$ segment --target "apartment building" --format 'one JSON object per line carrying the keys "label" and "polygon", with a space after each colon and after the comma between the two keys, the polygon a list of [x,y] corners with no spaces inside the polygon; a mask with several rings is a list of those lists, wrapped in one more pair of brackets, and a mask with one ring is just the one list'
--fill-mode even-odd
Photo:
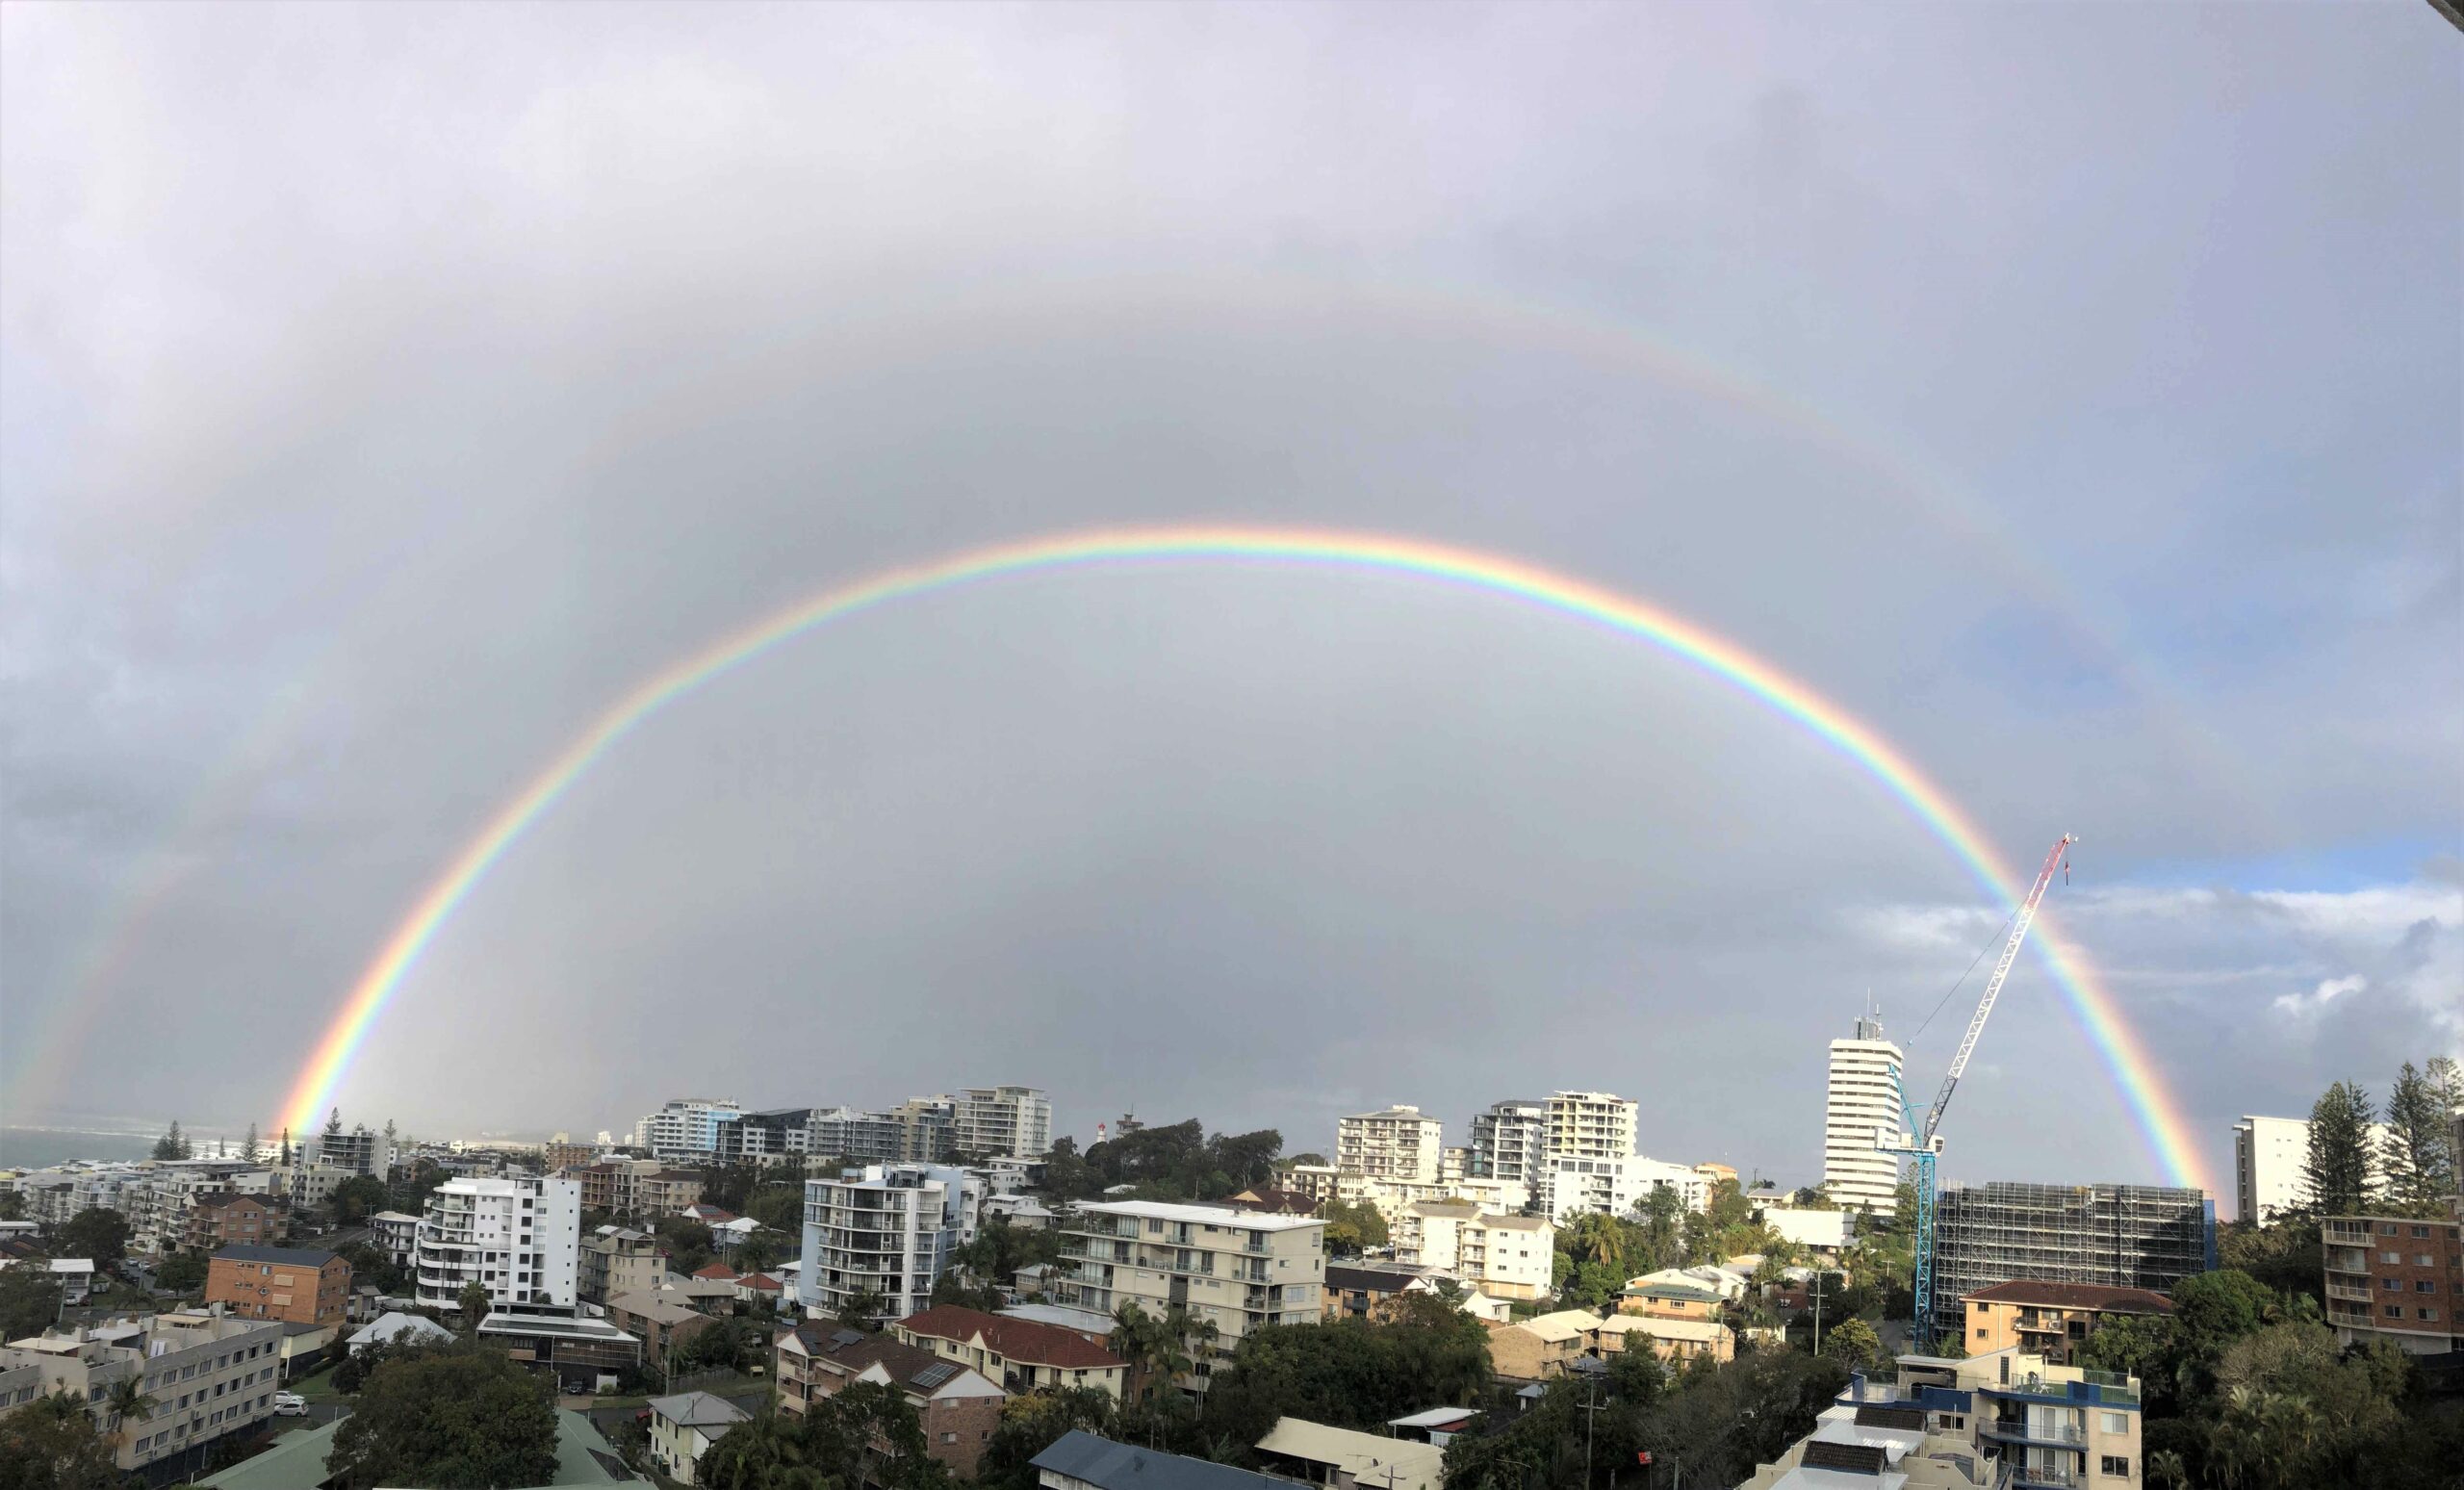
{"label": "apartment building", "polygon": [[1545,1157],[1550,1160],[1568,1159],[1612,1160],[1629,1158],[1637,1152],[1637,1104],[1606,1092],[1557,1092],[1548,1099]]}
{"label": "apartment building", "polygon": [[1106,1348],[1066,1327],[943,1304],[893,1323],[889,1332],[897,1340],[970,1368],[1013,1395],[1046,1389],[1095,1389],[1119,1402],[1128,1363]]}
{"label": "apartment building", "polygon": [[252,1245],[224,1246],[210,1258],[204,1298],[209,1305],[220,1303],[231,1317],[326,1326],[345,1323],[351,1288],[352,1271],[349,1263],[328,1250]]}
{"label": "apartment building", "polygon": [[562,1134],[544,1146],[542,1152],[542,1166],[551,1172],[578,1169],[598,1162],[601,1151],[599,1144],[572,1142]]}
{"label": "apartment building", "polygon": [[372,1244],[397,1268],[409,1268],[415,1255],[419,1216],[388,1210],[375,1213],[369,1218]]}
{"label": "apartment building", "polygon": [[1620,1158],[1553,1156],[1549,1159],[1543,1203],[1548,1216],[1560,1224],[1588,1211],[1625,1217],[1649,1198],[1655,1189],[1665,1188],[1675,1192],[1686,1210],[1701,1211],[1707,1202],[1707,1186],[1693,1166],[1664,1162],[1630,1153]]}
{"label": "apartment building", "polygon": [[272,1191],[282,1196],[295,1214],[314,1214],[327,1209],[334,1192],[345,1182],[356,1177],[352,1170],[340,1166],[310,1162],[304,1159],[287,1166],[278,1165],[271,1171]]}
{"label": "apartment building", "polygon": [[1422,1183],[1373,1178],[1355,1174],[1339,1174],[1334,1185],[1333,1198],[1348,1204],[1366,1204],[1375,1208],[1391,1228],[1400,1222],[1403,1210],[1413,1203],[1449,1199],[1469,1200],[1491,1212],[1520,1212],[1533,1199],[1529,1190],[1518,1180],[1466,1179]]}
{"label": "apartment building", "polygon": [[1471,1201],[1421,1201],[1405,1207],[1394,1236],[1397,1261],[1435,1268],[1494,1299],[1535,1299],[1551,1292],[1553,1281],[1554,1226],[1545,1218],[1490,1213]]}
{"label": "apartment building", "polygon": [[[230,1435],[253,1429],[272,1417],[272,1400],[278,1385],[283,1323],[237,1319],[211,1307],[25,1338],[0,1348],[0,1377],[21,1379],[24,1367],[37,1369],[42,1393],[65,1392],[87,1401],[99,1426],[116,1439],[116,1465],[124,1472],[140,1472],[177,1458],[202,1464],[204,1449]],[[136,1377],[154,1405],[143,1418],[123,1423],[104,1405],[114,1384]],[[177,1471],[160,1470],[148,1477],[155,1479]]]}
{"label": "apartment building", "polygon": [[956,1147],[960,1153],[973,1157],[1005,1156],[1030,1160],[1042,1158],[1051,1149],[1052,1107],[1046,1092],[1015,1085],[979,1089],[965,1089],[956,1094],[954,1117]]}
{"label": "apartment building", "polygon": [[262,1195],[223,1192],[196,1196],[192,1203],[185,1251],[208,1256],[227,1246],[277,1246],[288,1238],[290,1226],[289,1211],[277,1197]]}
{"label": "apartment building", "polygon": [[721,1126],[740,1119],[745,1110],[734,1100],[691,1097],[669,1100],[661,1109],[641,1118],[635,1127],[634,1144],[662,1160],[716,1159],[722,1147]]}
{"label": "apartment building", "polygon": [[[809,1120],[814,1110],[809,1106],[747,1112],[732,1128],[736,1142],[732,1153],[723,1147],[722,1158],[765,1162],[808,1153]],[[724,1126],[721,1131],[724,1140],[732,1130]]]}
{"label": "apartment building", "polygon": [[1924,1356],[1900,1356],[1896,1384],[1876,1383],[1860,1374],[1817,1419],[1815,1429],[1773,1462],[1760,1466],[1739,1490],[1798,1490],[1802,1487],[1902,1484],[1910,1490],[2138,1490],[2143,1482],[2141,1383],[2136,1377],[2063,1366],[2015,1349],[1955,1361]]}
{"label": "apartment building", "polygon": [[2458,1200],[2452,1220],[2372,1217],[2332,1217],[2322,1221],[2327,1321],[2347,1346],[2383,1339],[2415,1355],[2464,1349],[2464,1200]]}
{"label": "apartment building", "polygon": [[1936,1208],[1937,1248],[1932,1328],[1937,1338],[1965,1326],[1964,1299],[1995,1285],[2017,1280],[2092,1284],[2167,1293],[2183,1278],[2217,1267],[2214,1203],[2198,1189],[2123,1185],[2057,1186],[1997,1182],[1979,1187],[1951,1187],[1940,1192]]}
{"label": "apartment building", "polygon": [[1294,1164],[1283,1168],[1279,1176],[1284,1187],[1320,1201],[1336,1198],[1341,1176],[1333,1165]]}
{"label": "apartment building", "polygon": [[[2307,1163],[2309,1123],[2306,1119],[2246,1116],[2233,1125],[2237,1219],[2263,1222],[2309,1205],[2309,1189],[2304,1174]],[[2392,1140],[2392,1131],[2386,1124],[2371,1124],[2369,1148],[2373,1175],[2384,1172],[2379,1159]]]}
{"label": "apartment building", "polygon": [[933,1285],[949,1265],[950,1253],[975,1234],[983,1196],[982,1178],[951,1166],[877,1165],[834,1178],[807,1181],[799,1297],[815,1314],[838,1315],[860,1294],[878,1295],[884,1322],[917,1313],[929,1306]]}
{"label": "apartment building", "polygon": [[578,1297],[582,1302],[603,1304],[618,1295],[654,1292],[667,1275],[666,1259],[657,1253],[655,1238],[648,1233],[610,1224],[598,1227],[578,1241],[577,1286]]}
{"label": "apartment building", "polygon": [[329,1130],[311,1135],[301,1145],[304,1161],[337,1168],[354,1175],[370,1176],[382,1180],[388,1177],[394,1159],[395,1141],[388,1135],[360,1125],[346,1132]]}
{"label": "apartment building", "polygon": [[1270,1323],[1308,1323],[1321,1313],[1325,1263],[1322,1220],[1237,1211],[1227,1207],[1143,1201],[1086,1203],[1062,1222],[1063,1249],[1054,1299],[1061,1304],[1110,1314],[1127,1304],[1159,1318],[1175,1306],[1214,1323],[1219,1334],[1210,1347],[1200,1347],[1190,1388],[1202,1391],[1216,1361],[1226,1360],[1248,1332]]}
{"label": "apartment building", "polygon": [[2014,1348],[2039,1354],[2054,1365],[2070,1365],[2075,1351],[2095,1331],[2115,1319],[2171,1315],[2172,1300],[2151,1290],[2020,1279],[1979,1291],[1964,1297],[1966,1354],[1981,1355]]}
{"label": "apartment building", "polygon": [[886,1115],[897,1125],[899,1137],[898,1161],[907,1164],[948,1164],[958,1159],[957,1127],[957,1099],[946,1095],[911,1097]]}
{"label": "apartment building", "polygon": [[1870,1016],[1857,1020],[1853,1038],[1831,1040],[1825,1115],[1823,1186],[1832,1199],[1842,1207],[1887,1217],[1895,1210],[1899,1158],[1878,1147],[1879,1135],[1899,1133],[1906,1123],[1902,1088],[1904,1052],[1885,1037],[1880,1019]]}
{"label": "apartment building", "polygon": [[578,1295],[580,1185],[577,1179],[557,1177],[465,1177],[447,1181],[430,1195],[417,1236],[415,1249],[416,1294],[423,1306],[458,1310],[463,1288],[475,1281],[487,1293],[492,1311],[518,1304],[572,1310]]}
{"label": "apartment building", "polygon": [[665,1160],[629,1158],[603,1162],[573,1171],[572,1177],[578,1183],[581,1208],[619,1216],[655,1218],[680,1214],[687,1208],[701,1202],[706,1182],[701,1170],[674,1169]]}
{"label": "apartment building", "polygon": [[1410,1184],[1438,1184],[1443,1143],[1441,1122],[1413,1106],[1396,1106],[1339,1118],[1334,1165],[1341,1173]]}
{"label": "apartment building", "polygon": [[129,1220],[133,1247],[163,1254],[181,1251],[191,1245],[192,1218],[196,1201],[202,1196],[219,1194],[268,1195],[273,1188],[272,1172],[244,1160],[192,1159],[148,1162],[136,1182],[120,1186],[118,1207]]}
{"label": "apartment building", "polygon": [[852,1164],[889,1164],[898,1162],[903,1142],[903,1130],[899,1122],[886,1115],[844,1106],[814,1110],[807,1120],[807,1151],[817,1156],[834,1156]]}

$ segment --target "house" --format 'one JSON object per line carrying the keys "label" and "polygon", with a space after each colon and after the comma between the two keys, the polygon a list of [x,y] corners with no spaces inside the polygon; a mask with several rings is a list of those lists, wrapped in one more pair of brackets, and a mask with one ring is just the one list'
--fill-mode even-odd
{"label": "house", "polygon": [[607,1300],[606,1323],[638,1338],[650,1360],[664,1360],[670,1350],[713,1324],[713,1317],[685,1303],[665,1291],[621,1295]]}
{"label": "house", "polygon": [[208,1305],[220,1304],[234,1317],[320,1324],[341,1324],[346,1318],[352,1276],[350,1264],[332,1251],[250,1245],[227,1246],[211,1257],[203,1298]]}
{"label": "house", "polygon": [[1078,1334],[1091,1343],[1108,1347],[1115,1323],[1110,1316],[1096,1311],[1053,1303],[1018,1303],[996,1311],[1001,1318],[1023,1320],[1059,1326]]}
{"label": "house", "polygon": [[1266,1469],[1333,1490],[1442,1490],[1444,1450],[1432,1444],[1331,1426],[1286,1416],[1255,1447]]}
{"label": "house", "polygon": [[1565,1310],[1538,1316],[1516,1323],[1490,1326],[1489,1344],[1495,1374],[1507,1379],[1537,1382],[1566,1374],[1574,1362],[1595,1353],[1603,1319],[1582,1310]]}
{"label": "house", "polygon": [[554,1311],[503,1310],[490,1313],[480,1321],[475,1334],[480,1341],[503,1349],[507,1356],[529,1371],[552,1374],[560,1390],[571,1396],[611,1388],[619,1373],[629,1367],[638,1367],[643,1359],[643,1341],[607,1320],[584,1318]]}
{"label": "house", "polygon": [[677,1214],[684,1219],[698,1221],[716,1232],[720,1227],[739,1220],[736,1214],[712,1204],[697,1202],[681,1206]]}
{"label": "house", "polygon": [[826,1323],[808,1322],[779,1334],[774,1354],[780,1411],[801,1415],[814,1400],[832,1397],[854,1381],[895,1385],[916,1410],[926,1437],[928,1455],[961,1477],[972,1477],[985,1446],[999,1422],[1003,1389],[974,1369],[886,1335],[868,1335]]}
{"label": "house", "polygon": [[2069,1365],[2076,1348],[2103,1324],[2118,1318],[2170,1315],[2174,1307],[2170,1299],[2151,1290],[2092,1284],[2015,1280],[1974,1291],[1965,1297],[1965,1347],[1968,1354],[1981,1355],[2015,1347],[2038,1353],[2056,1365]]}
{"label": "house", "polygon": [[1095,1388],[1119,1401],[1128,1364],[1114,1352],[1072,1329],[955,1306],[937,1306],[890,1325],[893,1337],[950,1360],[960,1361],[1014,1395],[1043,1388]]}
{"label": "house", "polygon": [[1707,1291],[1726,1302],[1737,1302],[1751,1290],[1754,1280],[1752,1268],[1738,1266],[1744,1259],[1732,1259],[1730,1266],[1708,1265],[1664,1269],[1628,1280],[1627,1288],[1639,1288],[1659,1284],[1679,1284]]}
{"label": "house", "polygon": [[1455,1437],[1468,1432],[1482,1415],[1481,1409],[1470,1408],[1441,1407],[1388,1421],[1387,1425],[1393,1437],[1427,1443],[1441,1450]]}
{"label": "house", "polygon": [[1031,1460],[1040,1490],[1291,1490],[1289,1480],[1212,1462],[1118,1443],[1074,1428]]}
{"label": "house", "polygon": [[1722,1300],[1717,1294],[1689,1282],[1658,1282],[1630,1285],[1621,1292],[1617,1307],[1618,1313],[1674,1320],[1707,1321],[1715,1319],[1722,1310]]}
{"label": "house", "polygon": [[1647,1345],[1670,1364],[1682,1364],[1700,1357],[1717,1362],[1731,1360],[1734,1353],[1734,1334],[1727,1324],[1716,1320],[1664,1317],[1620,1313],[1603,1320],[1598,1331],[1598,1348],[1604,1357]]}
{"label": "house", "polygon": [[1318,1212],[1319,1199],[1307,1192],[1262,1184],[1245,1189],[1226,1198],[1225,1203],[1237,1209],[1290,1216],[1315,1216]]}
{"label": "house", "polygon": [[655,1293],[667,1301],[681,1303],[710,1315],[732,1315],[738,1298],[736,1276],[732,1272],[722,1276],[692,1276],[663,1275]]}
{"label": "house", "polygon": [[760,1272],[738,1275],[733,1281],[737,1299],[752,1304],[760,1312],[776,1313],[785,1296],[784,1285],[779,1279]]}
{"label": "house", "polygon": [[650,1416],[649,1448],[659,1472],[688,1487],[696,1483],[695,1474],[702,1454],[732,1426],[749,1419],[750,1414],[727,1400],[705,1392],[696,1391],[650,1400],[647,1405]]}
{"label": "house", "polygon": [[346,1338],[346,1345],[353,1350],[380,1345],[440,1343],[451,1340],[454,1336],[446,1327],[424,1316],[389,1311],[366,1324]]}
{"label": "house", "polygon": [[1438,1285],[1434,1274],[1423,1270],[1372,1267],[1327,1262],[1322,1287],[1322,1319],[1359,1318],[1380,1323],[1392,1322],[1399,1312],[1401,1298],[1408,1293],[1438,1297]]}

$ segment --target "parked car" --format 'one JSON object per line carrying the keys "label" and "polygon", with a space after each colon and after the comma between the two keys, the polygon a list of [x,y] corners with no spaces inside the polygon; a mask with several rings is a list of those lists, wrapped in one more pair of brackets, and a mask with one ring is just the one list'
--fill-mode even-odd
{"label": "parked car", "polygon": [[307,1405],[303,1396],[289,1392],[276,1392],[273,1399],[273,1413],[278,1416],[301,1416],[307,1414]]}

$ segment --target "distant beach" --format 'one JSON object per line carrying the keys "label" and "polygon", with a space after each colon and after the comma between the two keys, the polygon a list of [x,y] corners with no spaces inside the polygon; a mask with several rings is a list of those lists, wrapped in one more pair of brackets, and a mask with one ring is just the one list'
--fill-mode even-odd
{"label": "distant beach", "polygon": [[59,1128],[33,1128],[0,1127],[0,1169],[36,1169],[78,1159],[132,1161],[149,1156],[155,1140],[154,1136],[127,1133],[89,1132]]}

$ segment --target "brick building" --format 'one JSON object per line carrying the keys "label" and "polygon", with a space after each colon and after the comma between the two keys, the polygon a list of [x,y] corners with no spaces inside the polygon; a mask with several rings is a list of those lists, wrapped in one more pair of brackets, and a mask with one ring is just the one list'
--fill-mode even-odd
{"label": "brick building", "polygon": [[195,1196],[188,1218],[187,1250],[207,1256],[228,1246],[276,1246],[288,1239],[290,1228],[288,1209],[278,1197],[264,1195],[225,1192]]}
{"label": "brick building", "polygon": [[1005,1395],[998,1385],[962,1364],[884,1335],[868,1335],[826,1322],[808,1322],[777,1337],[774,1373],[781,1412],[802,1415],[813,1400],[826,1399],[858,1380],[896,1386],[916,1410],[924,1431],[929,1456],[961,1477],[972,1478],[986,1445],[998,1423]]}
{"label": "brick building", "polygon": [[2464,1323],[2458,1323],[2458,1309],[2464,1307],[2464,1200],[2459,1200],[2452,1220],[2372,1217],[2330,1218],[2322,1222],[2327,1320],[2345,1345],[2386,1339],[2411,1354],[2436,1354],[2464,1349]]}
{"label": "brick building", "polygon": [[211,1257],[204,1297],[207,1304],[221,1303],[232,1317],[317,1325],[340,1324],[346,1318],[352,1275],[350,1265],[332,1251],[239,1245],[225,1246]]}
{"label": "brick building", "polygon": [[2077,1347],[2113,1318],[2171,1314],[2174,1306],[2167,1297],[2149,1290],[2088,1284],[2018,1280],[1973,1292],[1965,1297],[1965,1354],[1979,1356],[2015,1347],[2035,1352],[2053,1365],[2070,1366]]}

